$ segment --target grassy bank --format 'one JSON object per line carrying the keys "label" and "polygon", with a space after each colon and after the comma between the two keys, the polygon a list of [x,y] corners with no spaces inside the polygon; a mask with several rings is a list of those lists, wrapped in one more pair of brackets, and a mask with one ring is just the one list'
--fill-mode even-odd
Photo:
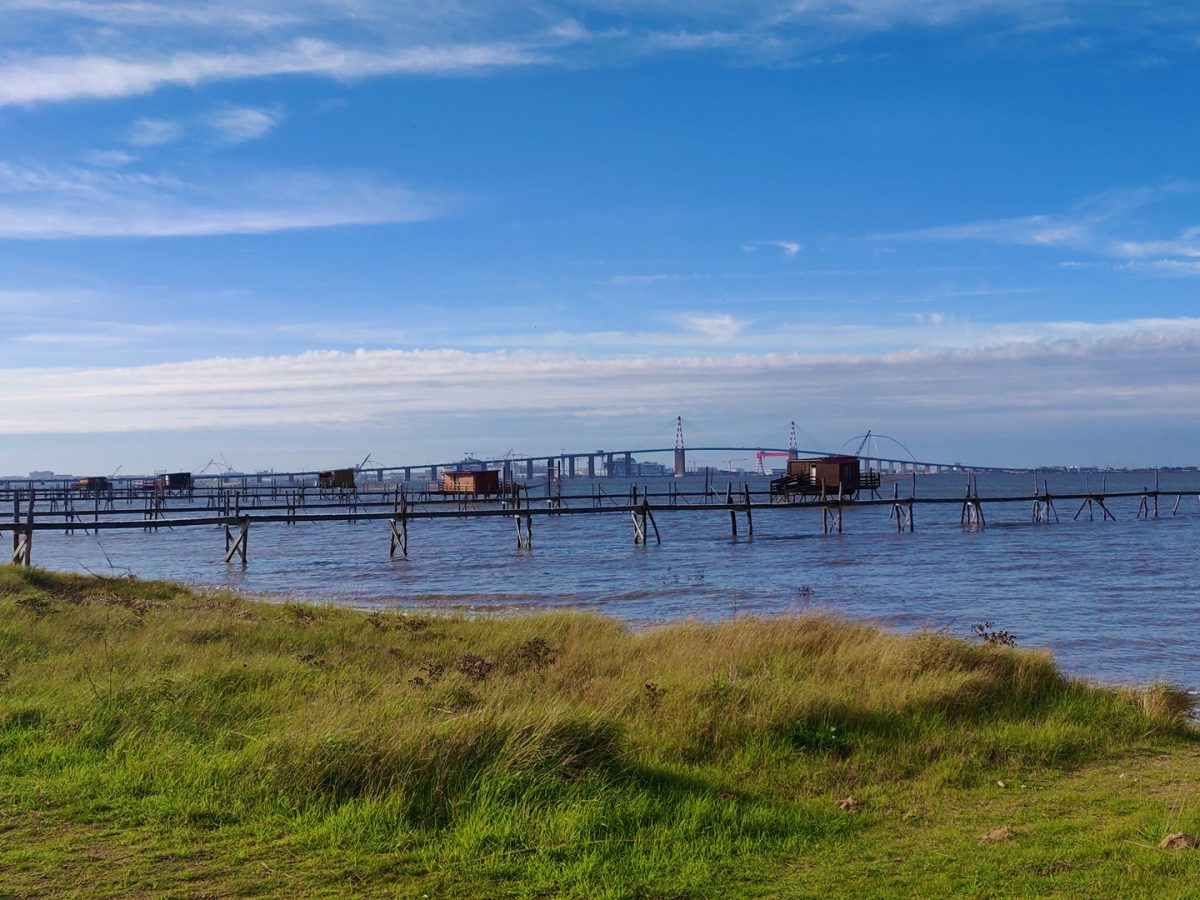
{"label": "grassy bank", "polygon": [[1167,830],[1200,830],[1200,743],[1186,724],[1187,697],[1169,688],[1102,690],[1064,679],[1047,655],[923,634],[907,637],[820,617],[676,625],[634,633],[601,616],[554,613],[497,620],[360,612],[308,604],[262,604],[220,594],[200,596],[174,584],[66,576],[0,567],[0,894],[11,895],[495,895],[668,896],[911,894],[1184,896],[1200,874],[1200,851],[1159,851],[1154,845]]}

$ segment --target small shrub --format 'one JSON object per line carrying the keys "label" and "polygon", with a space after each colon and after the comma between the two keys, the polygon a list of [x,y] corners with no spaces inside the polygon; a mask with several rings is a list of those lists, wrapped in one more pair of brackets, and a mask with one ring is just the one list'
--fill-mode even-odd
{"label": "small shrub", "polygon": [[522,668],[531,668],[540,670],[554,664],[556,660],[556,653],[543,638],[535,637],[520,645],[517,650],[517,661]]}
{"label": "small shrub", "polygon": [[495,663],[487,660],[480,656],[470,653],[465,653],[455,661],[455,669],[473,682],[482,682],[495,667]]}
{"label": "small shrub", "polygon": [[432,621],[426,618],[410,616],[401,616],[396,619],[395,629],[415,633],[425,631],[431,627]]}
{"label": "small shrub", "polygon": [[420,667],[419,674],[410,679],[408,683],[414,687],[422,687],[436,683],[443,677],[445,670],[444,665],[436,663],[429,663]]}
{"label": "small shrub", "polygon": [[1016,647],[1015,635],[1006,630],[993,630],[994,622],[989,620],[982,623],[978,623],[971,626],[971,632],[984,643],[990,646],[997,646]]}

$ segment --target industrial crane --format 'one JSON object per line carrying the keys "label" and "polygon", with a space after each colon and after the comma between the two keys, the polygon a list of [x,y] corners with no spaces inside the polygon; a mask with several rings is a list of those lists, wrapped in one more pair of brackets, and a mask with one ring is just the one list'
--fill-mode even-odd
{"label": "industrial crane", "polygon": [[861,457],[862,452],[872,438],[872,431],[869,429],[863,437],[856,450],[853,455],[857,457]]}

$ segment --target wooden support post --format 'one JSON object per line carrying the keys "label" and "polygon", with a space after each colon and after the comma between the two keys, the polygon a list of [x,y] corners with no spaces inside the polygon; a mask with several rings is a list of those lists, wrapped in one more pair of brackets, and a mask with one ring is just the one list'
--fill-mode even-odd
{"label": "wooden support post", "polygon": [[753,526],[751,499],[750,490],[748,484],[743,484],[743,491],[745,506],[745,510],[747,521],[747,528],[748,536],[752,538],[754,533]]}
{"label": "wooden support post", "polygon": [[32,566],[31,557],[31,547],[34,533],[32,529],[13,530],[13,541],[12,564],[19,566],[28,567]]}
{"label": "wooden support post", "polygon": [[729,509],[731,528],[731,537],[736,539],[738,535],[736,512],[733,508],[732,486],[730,483],[727,487],[726,505]]}
{"label": "wooden support post", "polygon": [[240,521],[238,532],[236,538],[228,523],[225,527],[226,548],[225,563],[230,563],[236,555],[244,567],[247,563],[248,533],[250,519],[244,516]]}
{"label": "wooden support post", "polygon": [[514,511],[513,517],[517,534],[517,549],[522,550],[531,550],[532,528],[532,515],[526,511],[524,517],[525,521],[522,523],[520,491],[519,486],[514,484],[512,494],[512,507]]}
{"label": "wooden support post", "polygon": [[407,523],[406,518],[398,519],[394,517],[389,520],[391,534],[390,549],[390,557],[394,558],[396,553],[398,549],[405,559],[408,555]]}
{"label": "wooden support post", "polygon": [[975,530],[985,528],[986,524],[980,500],[978,496],[977,486],[974,482],[973,477],[969,477],[967,491],[963,504],[960,520],[960,524],[964,525],[968,530]]}
{"label": "wooden support post", "polygon": [[656,544],[661,545],[661,537],[652,513],[650,509],[647,501],[643,500],[642,519],[642,526],[643,534],[646,535],[646,525],[648,520],[654,531],[656,539]]}
{"label": "wooden support post", "polygon": [[1033,524],[1048,524],[1059,521],[1051,496],[1048,491],[1048,486],[1044,485],[1042,494],[1038,496],[1035,483],[1035,497],[1033,515]]}
{"label": "wooden support post", "polygon": [[1105,498],[1102,496],[1096,499],[1097,505],[1101,508],[1103,515],[1103,519],[1109,519],[1115,522],[1116,520],[1115,515],[1108,510],[1105,502]]}

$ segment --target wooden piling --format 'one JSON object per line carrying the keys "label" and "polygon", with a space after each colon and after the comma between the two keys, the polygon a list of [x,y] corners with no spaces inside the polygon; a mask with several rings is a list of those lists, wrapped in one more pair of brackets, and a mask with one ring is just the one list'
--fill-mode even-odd
{"label": "wooden piling", "polygon": [[235,556],[239,557],[243,566],[247,565],[248,535],[250,521],[249,517],[242,517],[239,522],[239,526],[236,538],[229,524],[225,524],[225,533],[226,547],[225,562],[230,564]]}
{"label": "wooden piling", "polygon": [[391,534],[390,549],[390,557],[394,558],[398,549],[405,559],[408,555],[407,522],[405,518],[391,518],[389,522]]}
{"label": "wooden piling", "polygon": [[747,529],[748,537],[753,537],[754,531],[753,526],[751,497],[748,484],[743,484],[743,496],[745,507],[745,511],[747,522]]}
{"label": "wooden piling", "polygon": [[643,536],[646,532],[647,520],[653,528],[656,539],[656,544],[661,545],[661,537],[653,513],[650,509],[648,501],[644,499],[642,510],[642,526]]}

